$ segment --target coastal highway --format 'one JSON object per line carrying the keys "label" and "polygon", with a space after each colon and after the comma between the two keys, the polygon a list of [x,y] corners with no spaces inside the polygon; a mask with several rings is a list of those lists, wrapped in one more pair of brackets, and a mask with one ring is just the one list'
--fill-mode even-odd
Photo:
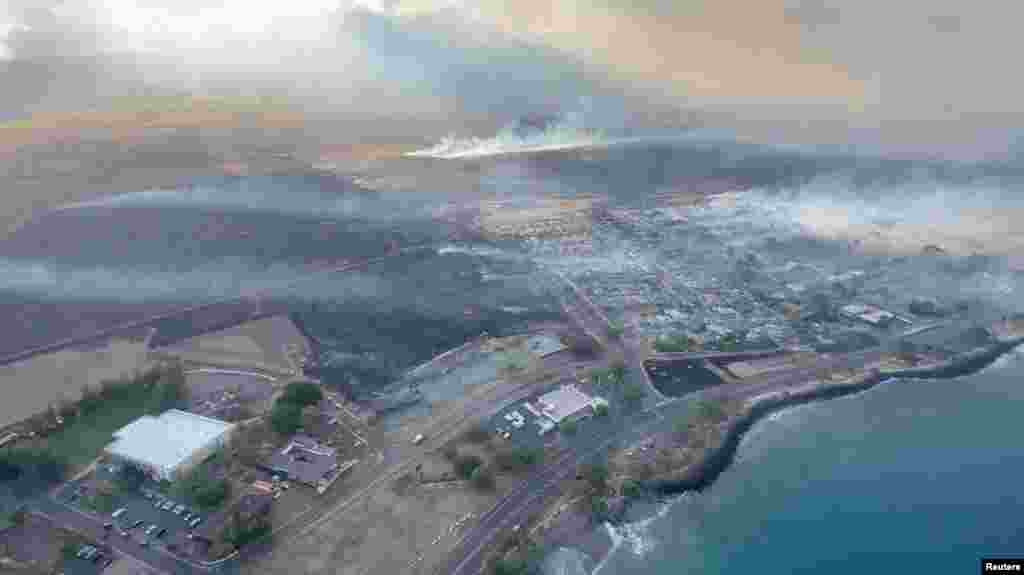
{"label": "coastal highway", "polygon": [[[525,524],[532,515],[544,509],[546,497],[556,494],[560,482],[576,473],[579,466],[610,448],[614,443],[637,440],[654,432],[657,426],[665,424],[666,418],[650,410],[618,421],[602,424],[594,420],[590,424],[602,425],[602,429],[582,437],[570,449],[517,485],[486,513],[481,516],[476,526],[458,542],[448,561],[437,571],[438,575],[475,575],[482,570],[486,547],[501,533]],[[663,408],[684,410],[687,403],[680,398],[662,404]]]}
{"label": "coastal highway", "polygon": [[658,412],[678,410],[680,414],[685,413],[687,399],[694,397],[714,399],[743,399],[801,384],[814,379],[821,370],[859,367],[878,360],[883,353],[878,348],[850,354],[822,357],[812,365],[770,374],[739,384],[724,384],[687,396],[661,402],[657,408],[614,422],[602,423],[596,420],[588,421],[588,427],[601,426],[594,434],[584,434],[563,454],[554,462],[540,469],[509,492],[489,511],[482,516],[476,526],[458,543],[449,560],[438,573],[445,575],[475,575],[482,570],[486,547],[504,530],[526,522],[531,514],[543,508],[545,496],[555,494],[558,482],[574,473],[580,464],[606,450],[617,440],[624,444],[651,434],[660,426],[671,425],[670,419]]}

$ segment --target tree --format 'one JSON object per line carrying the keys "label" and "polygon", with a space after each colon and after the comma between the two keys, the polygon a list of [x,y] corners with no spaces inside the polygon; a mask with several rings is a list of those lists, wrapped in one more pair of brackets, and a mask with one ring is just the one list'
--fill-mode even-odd
{"label": "tree", "polygon": [[645,397],[646,393],[643,387],[636,383],[630,383],[625,388],[623,392],[623,397],[626,402],[633,404],[640,402]]}
{"label": "tree", "polygon": [[636,481],[632,479],[627,479],[622,486],[622,495],[626,497],[633,498],[638,497],[642,491],[641,485]]}
{"label": "tree", "polygon": [[594,495],[590,499],[590,504],[591,512],[594,518],[599,521],[603,521],[608,517],[610,508],[606,497]]}
{"label": "tree", "polygon": [[594,490],[600,492],[605,489],[609,475],[608,467],[603,463],[596,463],[585,468],[583,474],[584,478]]}
{"label": "tree", "polygon": [[319,385],[311,382],[292,382],[287,385],[284,392],[279,400],[303,406],[313,405],[319,403],[323,398],[323,392]]}
{"label": "tree", "polygon": [[725,419],[727,415],[721,401],[705,400],[700,400],[695,406],[695,410],[699,418],[717,423]]}
{"label": "tree", "polygon": [[607,404],[601,403],[594,406],[593,409],[595,416],[599,417],[603,417],[609,415],[609,408]]}
{"label": "tree", "polygon": [[625,329],[624,323],[619,320],[614,320],[609,323],[608,330],[608,336],[614,339],[619,339],[623,336]]}
{"label": "tree", "polygon": [[278,400],[275,404],[271,412],[270,419],[271,426],[274,431],[282,435],[293,435],[302,425],[302,409],[299,405],[292,403]]}
{"label": "tree", "polygon": [[575,420],[563,420],[559,425],[559,430],[563,433],[569,435],[574,435],[578,429],[578,425]]}
{"label": "tree", "polygon": [[455,471],[462,479],[469,479],[478,468],[482,467],[484,462],[479,456],[472,454],[458,456],[454,462]]}
{"label": "tree", "polygon": [[684,416],[682,416],[675,419],[673,423],[673,432],[677,434],[685,434],[689,429],[691,425],[691,422],[689,418]]}

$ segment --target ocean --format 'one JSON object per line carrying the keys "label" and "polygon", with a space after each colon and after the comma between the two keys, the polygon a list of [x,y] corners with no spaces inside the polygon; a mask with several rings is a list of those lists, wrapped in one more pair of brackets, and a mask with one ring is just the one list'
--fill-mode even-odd
{"label": "ocean", "polygon": [[1024,349],[1019,348],[982,372],[952,380],[897,381],[855,396],[785,410],[757,424],[742,443],[737,460],[706,492],[686,495],[659,509],[656,516],[613,530],[621,544],[599,571],[603,575],[642,573],[657,575],[695,573],[958,573],[976,572],[980,557],[1018,557],[1024,554],[1024,502],[1019,479],[1024,471],[1024,449],[1019,440],[1019,402],[1024,401]]}

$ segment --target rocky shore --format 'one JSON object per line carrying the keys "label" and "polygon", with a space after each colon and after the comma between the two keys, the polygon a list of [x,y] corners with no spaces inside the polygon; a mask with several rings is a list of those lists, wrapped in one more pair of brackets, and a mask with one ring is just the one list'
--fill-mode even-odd
{"label": "rocky shore", "polygon": [[799,388],[759,396],[749,402],[747,411],[727,423],[727,429],[720,445],[708,451],[703,459],[685,469],[677,478],[641,481],[641,485],[650,492],[659,495],[672,495],[688,491],[699,491],[710,485],[731,463],[745,433],[761,419],[782,409],[810,402],[835,398],[865,391],[881,383],[900,378],[950,378],[964,375],[980,370],[1017,346],[1024,344],[1024,336],[1016,336],[961,355],[945,362],[926,367],[884,371],[876,370],[839,382],[825,383],[815,382]]}
{"label": "rocky shore", "polygon": [[[811,402],[836,398],[865,391],[879,384],[902,378],[951,378],[975,372],[989,365],[1003,355],[1024,343],[1024,334],[1016,334],[1002,338],[994,344],[965,353],[944,362],[924,367],[882,371],[877,369],[840,381],[823,383],[813,382],[803,386],[756,397],[748,401],[743,412],[723,423],[724,433],[720,444],[707,450],[701,459],[683,469],[652,479],[639,481],[644,493],[643,498],[673,496],[689,491],[700,491],[711,485],[731,464],[745,434],[761,419],[783,409]],[[579,510],[563,514],[543,531],[543,541],[548,548],[569,547],[583,552],[598,565],[615,549],[615,542],[609,530],[596,529],[593,520]],[[615,514],[616,518],[627,517],[628,507],[636,501],[624,500],[624,508]]]}

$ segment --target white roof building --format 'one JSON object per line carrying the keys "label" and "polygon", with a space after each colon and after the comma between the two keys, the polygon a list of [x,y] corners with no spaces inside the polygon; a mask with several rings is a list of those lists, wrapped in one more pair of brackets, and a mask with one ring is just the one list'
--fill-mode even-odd
{"label": "white roof building", "polygon": [[207,417],[178,410],[169,410],[157,417],[145,415],[115,432],[114,439],[105,449],[108,454],[139,466],[161,479],[172,480],[179,471],[183,471],[200,461],[219,447],[223,446],[234,428],[233,424]]}
{"label": "white roof building", "polygon": [[555,423],[560,422],[564,419],[573,415],[586,408],[591,408],[601,403],[608,404],[602,399],[589,396],[583,392],[575,385],[561,385],[556,389],[541,396],[538,400],[541,412]]}

